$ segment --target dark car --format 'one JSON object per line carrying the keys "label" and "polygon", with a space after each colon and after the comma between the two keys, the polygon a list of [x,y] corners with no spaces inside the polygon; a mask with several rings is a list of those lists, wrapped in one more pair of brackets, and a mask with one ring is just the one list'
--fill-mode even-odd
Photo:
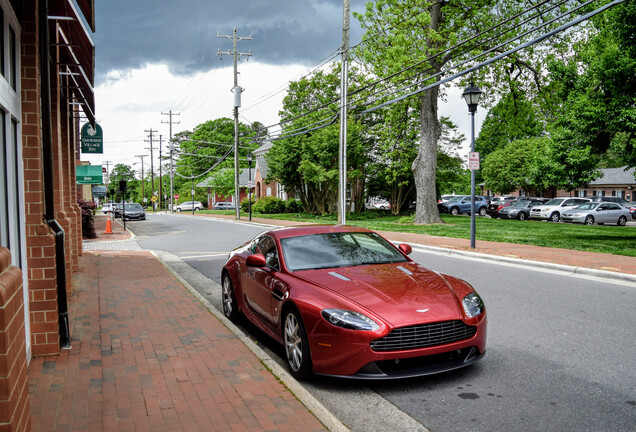
{"label": "dark car", "polygon": [[395,246],[373,231],[353,226],[314,226],[279,229],[265,232],[232,251],[222,271],[222,303],[225,316],[235,321],[242,315],[282,346],[291,374],[298,380],[316,374],[368,379],[385,379],[406,378],[444,372],[473,364],[482,358],[486,350],[487,317],[484,303],[468,282],[426,268],[408,258],[411,248],[407,243]]}
{"label": "dark car", "polygon": [[510,219],[525,220],[529,218],[530,214],[530,209],[533,207],[544,204],[544,201],[534,200],[519,200],[509,202],[509,205],[502,207],[498,212],[498,217],[504,219]]}
{"label": "dark car", "polygon": [[611,202],[616,203],[623,207],[628,208],[630,208],[630,202],[629,202],[623,198],[612,196],[595,196],[590,198],[591,202]]}
{"label": "dark car", "polygon": [[631,215],[632,219],[636,219],[636,201],[631,201],[633,202],[630,202],[628,207],[630,210]]}
{"label": "dark car", "polygon": [[488,215],[493,218],[498,218],[500,210],[515,203],[519,201],[527,200],[532,201],[540,201],[540,205],[550,200],[547,198],[536,197],[518,196],[515,197],[503,197],[499,200],[493,201],[488,205],[487,212]]}
{"label": "dark car", "polygon": [[137,203],[130,203],[126,204],[123,210],[123,220],[145,220],[146,216],[145,212],[141,205]]}
{"label": "dark car", "polygon": [[112,211],[114,215],[114,218],[118,218],[121,217],[122,209],[122,203],[115,203],[113,204],[112,205]]}
{"label": "dark car", "polygon": [[[458,215],[464,213],[470,214],[471,210],[471,195],[459,195],[446,202],[438,203],[438,209],[440,213],[447,213],[453,215]],[[485,216],[487,213],[488,201],[485,197],[476,195],[475,198],[475,212],[481,216]]]}

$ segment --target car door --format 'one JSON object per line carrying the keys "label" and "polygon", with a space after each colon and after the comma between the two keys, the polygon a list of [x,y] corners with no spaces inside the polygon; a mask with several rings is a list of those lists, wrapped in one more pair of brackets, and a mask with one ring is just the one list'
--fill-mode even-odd
{"label": "car door", "polygon": [[284,296],[285,288],[281,281],[277,278],[280,268],[277,248],[274,240],[271,236],[265,235],[258,239],[252,250],[253,253],[261,253],[265,258],[267,266],[263,267],[248,267],[246,270],[246,276],[243,281],[243,289],[245,296],[245,300],[250,309],[259,320],[269,327],[276,328],[279,312],[278,305]]}
{"label": "car door", "polygon": [[603,223],[615,223],[618,221],[620,210],[617,204],[611,203],[604,203],[599,206],[599,214],[601,217],[599,221]]}

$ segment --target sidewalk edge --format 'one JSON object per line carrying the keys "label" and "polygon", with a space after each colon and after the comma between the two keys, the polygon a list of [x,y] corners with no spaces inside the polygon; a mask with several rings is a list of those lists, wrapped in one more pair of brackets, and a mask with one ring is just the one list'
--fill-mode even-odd
{"label": "sidewalk edge", "polygon": [[229,320],[195,289],[177,273],[154,251],[150,251],[155,258],[194,296],[226,327],[239,338],[280,381],[286,387],[291,391],[294,395],[329,431],[336,432],[347,432],[350,430],[339,420],[320,402],[303,387],[286,371],[277,363],[262,349]]}
{"label": "sidewalk edge", "polygon": [[[450,256],[455,255],[517,265],[533,268],[537,268],[562,272],[577,275],[611,279],[629,282],[636,283],[636,275],[631,274],[590,268],[586,267],[574,266],[517,258],[454,249],[423,245],[418,243],[408,243],[414,248],[445,254]],[[394,243],[405,243],[400,241],[389,240]]]}

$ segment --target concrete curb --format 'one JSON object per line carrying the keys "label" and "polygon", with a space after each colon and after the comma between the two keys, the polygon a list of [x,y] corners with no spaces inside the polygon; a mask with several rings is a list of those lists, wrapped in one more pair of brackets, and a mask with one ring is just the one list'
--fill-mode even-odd
{"label": "concrete curb", "polygon": [[[301,385],[284,369],[277,363],[261,348],[228,319],[195,289],[164,261],[163,257],[154,251],[150,251],[175,278],[194,296],[226,327],[242,341],[259,359],[295,396],[328,430],[334,432],[346,432],[350,430],[343,424],[320,402]],[[216,282],[210,281],[210,283],[220,288]]]}

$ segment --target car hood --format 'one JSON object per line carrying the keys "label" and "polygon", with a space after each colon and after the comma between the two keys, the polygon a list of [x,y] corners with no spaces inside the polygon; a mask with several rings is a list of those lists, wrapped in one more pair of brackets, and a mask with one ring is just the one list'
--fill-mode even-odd
{"label": "car hood", "polygon": [[459,302],[453,290],[442,276],[415,263],[404,263],[372,265],[304,271],[296,273],[301,278],[334,292],[376,314],[389,323],[395,326],[401,326],[421,323],[425,321],[442,321],[462,318]]}

